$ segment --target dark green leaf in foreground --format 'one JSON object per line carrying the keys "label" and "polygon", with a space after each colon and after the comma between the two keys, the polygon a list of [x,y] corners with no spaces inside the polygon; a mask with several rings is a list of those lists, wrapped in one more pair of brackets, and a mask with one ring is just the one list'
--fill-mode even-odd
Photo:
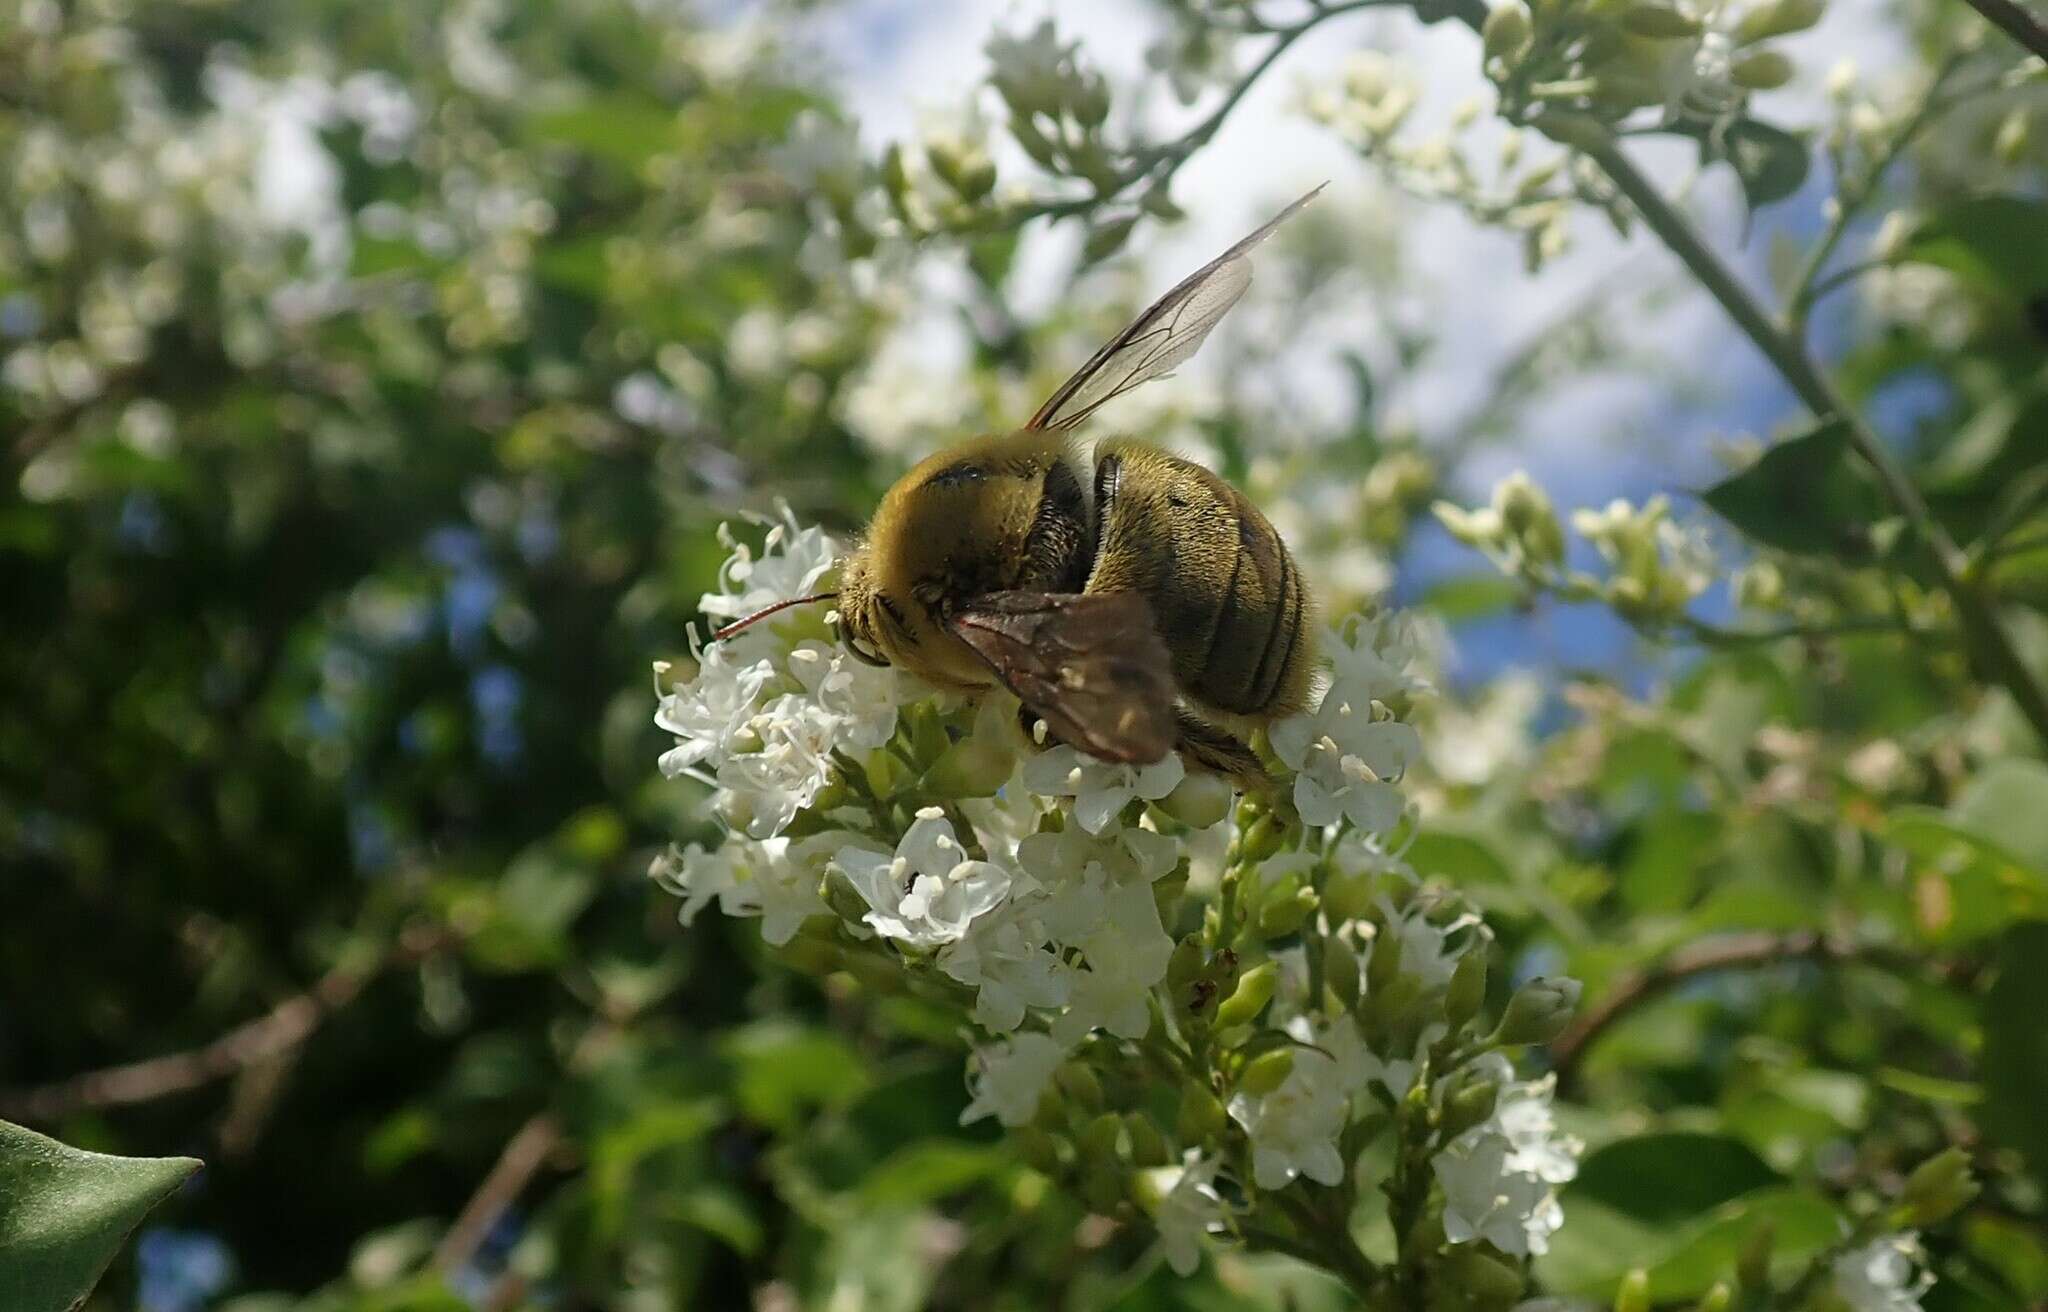
{"label": "dark green leaf in foreground", "polygon": [[150,1159],[109,1156],[81,1151],[10,1123],[0,1121],[0,1306],[11,1312],[61,1312],[82,1302],[139,1221],[201,1166],[199,1160],[183,1157]]}
{"label": "dark green leaf in foreground", "polygon": [[1865,475],[1851,463],[1846,426],[1832,421],[1770,447],[1756,462],[1701,493],[1706,504],[1753,540],[1770,547],[1801,554],[1832,554],[1859,558],[1868,553],[1868,530],[1878,511],[1876,493]]}
{"label": "dark green leaf in foreground", "polygon": [[1986,1097],[1981,1115],[1989,1136],[2020,1150],[2038,1178],[2048,1178],[2048,1121],[2040,1115],[2048,1091],[2048,1004],[2048,921],[2028,921],[2010,927],[1999,942],[1997,979],[1985,999],[1982,1011],[1984,1038],[1982,1071]]}
{"label": "dark green leaf in foreground", "polygon": [[1980,288],[2026,301],[2048,293],[2048,206],[2045,202],[2013,196],[1989,196],[1972,199],[1937,213],[1911,235],[1899,254],[1903,261],[1928,264],[1949,270]]}

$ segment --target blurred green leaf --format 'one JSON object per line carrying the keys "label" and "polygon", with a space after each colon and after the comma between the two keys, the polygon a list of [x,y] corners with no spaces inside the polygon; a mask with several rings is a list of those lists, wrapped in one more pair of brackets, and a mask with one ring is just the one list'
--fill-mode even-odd
{"label": "blurred green leaf", "polygon": [[1797,135],[1746,117],[1729,126],[1721,143],[1740,182],[1749,209],[1753,211],[1796,194],[1804,183],[1810,166],[1807,144]]}
{"label": "blurred green leaf", "polygon": [[996,1146],[935,1139],[908,1145],[889,1156],[868,1172],[860,1187],[860,1195],[879,1206],[898,1206],[930,1203],[991,1175],[1009,1164],[1008,1153]]}
{"label": "blurred green leaf", "polygon": [[83,1301],[141,1219],[201,1167],[196,1159],[181,1157],[151,1159],[110,1156],[78,1150],[9,1122],[0,1121],[0,1306],[12,1312],[66,1312]]}
{"label": "blurred green leaf", "polygon": [[735,1068],[735,1093],[744,1114],[765,1125],[784,1130],[796,1128],[804,1116],[820,1105],[843,1105],[862,1095],[872,1084],[863,1060],[844,1040],[827,1030],[769,1018],[735,1029],[723,1038],[719,1051]]}
{"label": "blurred green leaf", "polygon": [[1448,578],[1432,584],[1424,593],[1420,604],[1453,623],[1479,618],[1509,609],[1519,602],[1523,594],[1521,585],[1497,573],[1475,573]]}
{"label": "blurred green leaf", "polygon": [[2032,198],[2008,195],[1978,197],[1937,212],[1912,233],[1898,252],[1898,259],[1946,268],[1992,294],[2025,300],[2048,294],[2048,245],[2041,236],[2048,228],[2048,203]]}
{"label": "blurred green leaf", "polygon": [[2043,1098],[2048,1095],[2048,985],[2048,921],[2031,921],[2014,925],[2001,937],[1996,958],[1997,978],[1982,1003],[1983,1050],[1982,1075],[1985,1097],[1979,1118],[1990,1136],[2020,1151],[2038,1179],[2048,1180],[2048,1118],[2042,1115]]}
{"label": "blurred green leaf", "polygon": [[1868,553],[1867,528],[1878,514],[1880,502],[1866,475],[1852,464],[1846,425],[1834,420],[1772,445],[1752,464],[1701,493],[1703,501],[1747,536],[1767,546],[1794,553],[1844,555],[1858,559]]}

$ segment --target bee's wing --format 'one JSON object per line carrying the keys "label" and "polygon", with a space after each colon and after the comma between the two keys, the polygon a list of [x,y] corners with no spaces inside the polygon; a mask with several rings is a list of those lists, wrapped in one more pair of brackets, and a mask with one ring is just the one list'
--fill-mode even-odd
{"label": "bee's wing", "polygon": [[1324,183],[1294,201],[1279,214],[1168,291],[1104,346],[1045,402],[1024,427],[1032,429],[1072,428],[1109,400],[1169,372],[1193,355],[1211,330],[1236,303],[1251,283],[1250,251],[1323,190]]}
{"label": "bee's wing", "polygon": [[1148,603],[1137,593],[1063,594],[1006,590],[978,596],[953,615],[948,624],[1048,728],[1055,738],[1103,760],[1139,764],[1162,760],[1175,745],[1174,690],[1170,654],[1156,630]]}

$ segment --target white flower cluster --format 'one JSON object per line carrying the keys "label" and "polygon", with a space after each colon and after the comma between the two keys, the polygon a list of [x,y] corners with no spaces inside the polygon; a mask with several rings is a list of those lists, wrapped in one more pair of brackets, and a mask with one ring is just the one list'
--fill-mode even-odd
{"label": "white flower cluster", "polygon": [[[1479,1087],[1489,1101],[1435,1144],[1450,1243],[1482,1239],[1515,1256],[1542,1251],[1559,1220],[1555,1188],[1573,1174],[1577,1144],[1554,1133],[1547,1084],[1515,1084],[1509,1064],[1466,1031],[1484,991],[1484,927],[1453,903],[1423,891],[1392,841],[1410,814],[1397,782],[1420,754],[1420,739],[1403,718],[1421,686],[1414,630],[1388,617],[1345,624],[1324,643],[1331,670],[1312,708],[1268,728],[1267,742],[1290,796],[1246,801],[1234,817],[1227,782],[1187,771],[1178,755],[1144,767],[1107,764],[1063,745],[1036,748],[1018,728],[1015,701],[995,692],[969,703],[856,660],[830,643],[823,605],[784,610],[700,652],[697,673],[663,695],[656,721],[676,738],[661,768],[705,783],[731,833],[714,849],[693,845],[657,859],[653,874],[681,898],[685,923],[715,900],[728,915],[762,917],[764,938],[882,955],[959,993],[988,1039],[970,1058],[965,1122],[986,1118],[1043,1136],[1049,1090],[1068,1088],[1068,1069],[1164,1040],[1192,1083],[1173,1144],[1147,1123],[1143,1156],[1094,1093],[1090,1121],[1104,1157],[1132,1156],[1169,1261],[1192,1270],[1202,1235],[1235,1229],[1242,1204],[1225,1202],[1224,1177],[1257,1192],[1345,1180],[1348,1130],[1424,1085],[1432,1105]],[[703,613],[730,620],[826,587],[838,546],[783,514],[758,554],[737,541]],[[1177,939],[1169,931],[1196,852],[1228,851],[1207,927]],[[1449,1004],[1464,976],[1467,1006]]]}
{"label": "white flower cluster", "polygon": [[1833,1292],[1851,1312],[1920,1312],[1920,1300],[1934,1284],[1934,1277],[1925,1268],[1926,1256],[1915,1233],[1909,1231],[1878,1237],[1835,1258],[1831,1271]]}

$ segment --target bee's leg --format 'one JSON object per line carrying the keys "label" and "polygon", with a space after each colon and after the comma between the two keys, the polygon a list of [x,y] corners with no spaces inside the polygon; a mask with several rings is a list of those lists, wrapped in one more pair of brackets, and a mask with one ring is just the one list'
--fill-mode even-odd
{"label": "bee's leg", "polygon": [[1252,749],[1239,738],[1201,718],[1185,706],[1176,708],[1177,748],[1186,763],[1194,767],[1233,777],[1242,786],[1249,788],[1265,787],[1271,783],[1270,777]]}

